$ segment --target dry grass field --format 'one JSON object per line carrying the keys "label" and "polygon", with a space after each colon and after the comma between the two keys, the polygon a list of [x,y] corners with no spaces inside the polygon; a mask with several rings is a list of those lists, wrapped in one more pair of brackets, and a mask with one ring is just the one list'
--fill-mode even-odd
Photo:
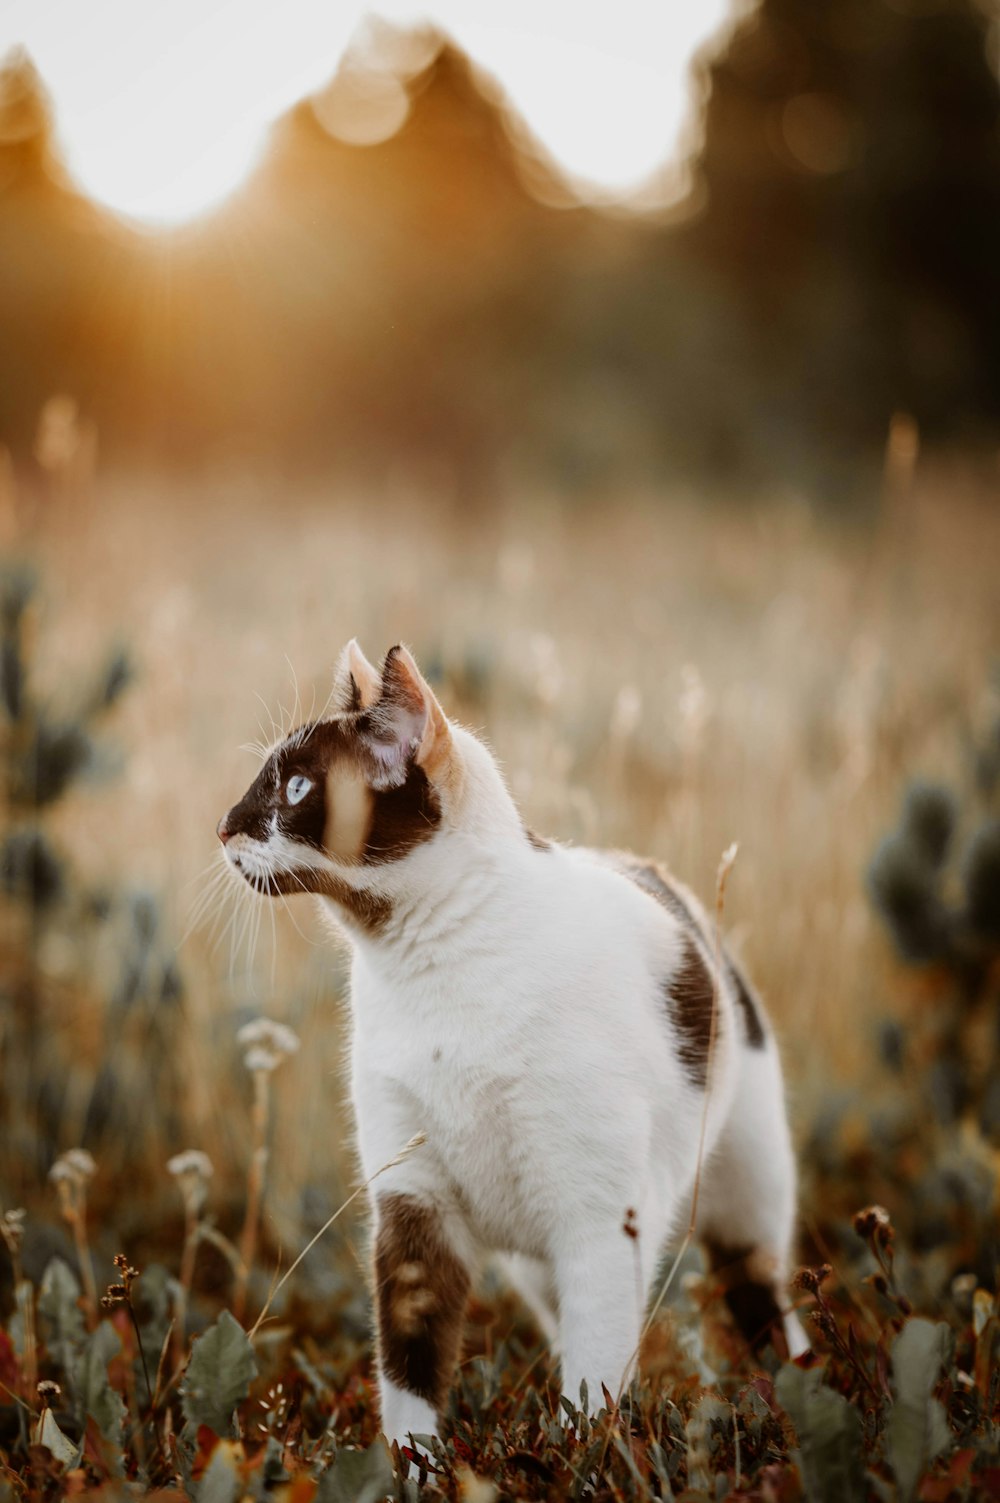
{"label": "dry grass field", "polygon": [[[249,1088],[234,1039],[238,1025],[261,1013],[292,1025],[304,1046],[276,1075],[258,1280],[251,1282],[251,1314],[266,1292],[270,1267],[286,1265],[354,1184],[349,1115],[339,1072],[346,1025],[345,966],[316,924],[308,900],[249,909],[235,889],[203,923],[190,921],[219,857],[213,826],[255,773],[250,743],[325,702],[337,652],[355,634],[372,658],[403,638],[436,684],[446,710],[488,738],[531,825],[565,840],[630,847],[661,858],[711,902],[720,853],[735,840],[740,850],[727,890],[725,921],[766,998],[782,1039],[794,1122],[805,1145],[823,1102],[839,1092],[880,1092],[875,1024],[918,1007],[928,979],[899,965],[865,891],[865,868],[914,777],[969,785],[969,748],[997,717],[1000,529],[996,489],[956,467],[931,467],[891,481],[868,517],[831,518],[788,496],[767,504],[638,490],[596,502],[521,491],[470,517],[406,478],[376,495],[340,482],[290,490],[277,478],[217,478],[181,485],[146,476],[109,476],[28,502],[7,497],[8,552],[36,562],[42,587],[32,620],[32,655],[45,691],[70,705],[77,686],[115,640],[127,645],[137,673],[101,736],[119,763],[57,803],[47,822],[85,888],[151,895],[159,912],[158,953],[176,952],[184,999],[155,1043],[109,1002],[127,945],[119,919],[84,941],[51,925],[39,940],[33,963],[50,984],[44,1048],[65,1091],[60,1150],[82,1143],[101,1060],[117,1050],[120,1080],[138,1100],[133,1128],[93,1146],[99,1169],[90,1187],[100,1259],[117,1249],[176,1268],[182,1235],[180,1200],[162,1165],[179,1148],[204,1148],[215,1164],[210,1203],[227,1235],[238,1236],[250,1146]],[[36,1163],[5,1153],[6,1194],[34,1219],[59,1219]],[[169,1121],[146,1090],[152,1046],[171,1054]],[[353,1259],[360,1223],[349,1217],[329,1234],[329,1259]],[[206,1308],[227,1286],[223,1259],[206,1247],[202,1262]],[[319,1253],[307,1288],[323,1287]],[[806,1199],[806,1226],[820,1214]]]}

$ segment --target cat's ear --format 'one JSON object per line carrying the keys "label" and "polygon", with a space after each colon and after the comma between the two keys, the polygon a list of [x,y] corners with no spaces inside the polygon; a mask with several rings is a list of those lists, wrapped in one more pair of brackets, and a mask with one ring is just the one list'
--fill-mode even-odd
{"label": "cat's ear", "polygon": [[378,702],[382,691],[381,679],[378,671],[365,656],[356,639],[352,638],[341,653],[334,674],[333,705],[336,712],[349,712],[369,709]]}
{"label": "cat's ear", "polygon": [[379,701],[370,714],[371,726],[368,744],[376,763],[375,786],[392,787],[404,783],[410,763],[421,766],[432,781],[440,777],[451,754],[451,734],[444,712],[406,647],[398,644],[387,653],[382,672]]}

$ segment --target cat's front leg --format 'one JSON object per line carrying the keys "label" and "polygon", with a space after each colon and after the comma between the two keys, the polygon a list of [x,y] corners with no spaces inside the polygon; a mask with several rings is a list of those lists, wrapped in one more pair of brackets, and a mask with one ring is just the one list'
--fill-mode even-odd
{"label": "cat's front leg", "polygon": [[619,1223],[602,1233],[582,1229],[578,1236],[568,1237],[554,1259],[558,1293],[560,1344],[562,1355],[562,1390],[575,1406],[580,1404],[580,1382],[587,1382],[587,1407],[593,1414],[603,1407],[602,1386],[616,1398],[631,1373],[637,1358],[648,1288],[648,1272],[641,1264],[641,1253]]}
{"label": "cat's front leg", "polygon": [[417,1194],[394,1191],[377,1195],[375,1202],[375,1294],[382,1429],[389,1441],[409,1446],[411,1435],[439,1433],[439,1420],[459,1354],[465,1307],[471,1281],[467,1261],[459,1254],[457,1238],[434,1200]]}

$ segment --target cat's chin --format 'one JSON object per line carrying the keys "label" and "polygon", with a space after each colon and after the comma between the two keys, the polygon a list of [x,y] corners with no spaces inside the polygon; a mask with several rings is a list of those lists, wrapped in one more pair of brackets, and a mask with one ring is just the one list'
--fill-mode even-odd
{"label": "cat's chin", "polygon": [[261,896],[273,897],[286,896],[307,891],[305,884],[300,880],[286,874],[273,875],[266,873],[241,870],[241,874],[253,890]]}
{"label": "cat's chin", "polygon": [[257,893],[262,896],[277,897],[294,890],[301,890],[301,886],[279,876],[263,870],[250,864],[238,854],[229,858],[230,867]]}

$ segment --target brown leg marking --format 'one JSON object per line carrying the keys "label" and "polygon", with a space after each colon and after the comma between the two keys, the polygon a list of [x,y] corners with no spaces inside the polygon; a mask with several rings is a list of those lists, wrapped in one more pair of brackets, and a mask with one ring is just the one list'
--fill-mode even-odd
{"label": "brown leg marking", "polygon": [[710,1267],[718,1279],[727,1305],[741,1334],[754,1354],[759,1356],[771,1346],[782,1361],[789,1357],[782,1313],[773,1283],[762,1277],[752,1248],[728,1248],[710,1242],[706,1247]]}
{"label": "brown leg marking", "polygon": [[438,1409],[442,1408],[459,1354],[464,1311],[470,1284],[469,1273],[445,1241],[438,1212],[410,1195],[390,1194],[378,1198],[379,1226],[375,1250],[375,1290],[381,1364],[386,1375],[400,1387],[418,1395]]}

